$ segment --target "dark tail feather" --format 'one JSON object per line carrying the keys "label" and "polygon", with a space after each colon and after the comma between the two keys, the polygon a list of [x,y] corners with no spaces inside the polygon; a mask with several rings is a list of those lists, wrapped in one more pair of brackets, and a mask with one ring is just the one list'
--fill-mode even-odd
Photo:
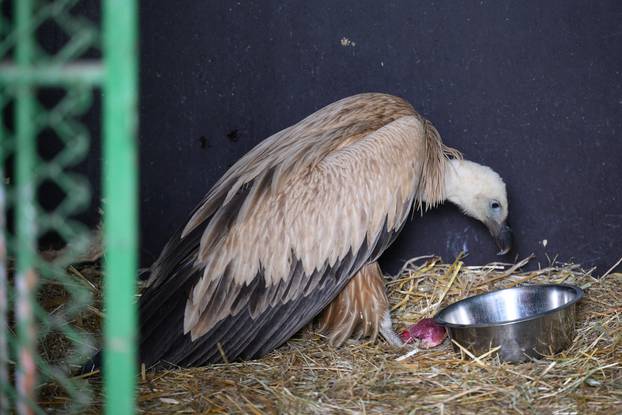
{"label": "dark tail feather", "polygon": [[101,350],[94,355],[86,362],[82,366],[79,370],[78,375],[85,375],[98,370],[99,370],[101,374],[102,358],[102,352]]}
{"label": "dark tail feather", "polygon": [[[103,361],[103,353],[101,350],[96,353],[84,363],[78,371],[77,375],[86,375],[95,371],[99,370],[101,374]],[[151,271],[151,268],[142,268],[138,270],[138,279],[142,281],[147,279]]]}

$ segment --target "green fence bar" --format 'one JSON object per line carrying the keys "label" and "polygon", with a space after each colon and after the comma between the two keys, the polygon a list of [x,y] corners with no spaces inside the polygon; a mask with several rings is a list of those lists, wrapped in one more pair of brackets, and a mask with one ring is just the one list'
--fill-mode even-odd
{"label": "green fence bar", "polygon": [[104,193],[105,197],[104,224],[106,251],[105,266],[106,272],[104,293],[106,316],[104,330],[104,374],[106,401],[106,413],[112,415],[129,414],[135,412],[136,358],[136,329],[135,280],[137,273],[137,161],[135,140],[137,125],[137,10],[135,0],[105,0],[104,5],[104,60],[105,64],[104,97]]}
{"label": "green fence bar", "polygon": [[[5,191],[5,175],[4,166],[6,154],[7,138],[4,129],[3,109],[5,100],[3,91],[0,95],[0,414],[9,413],[10,405],[7,388],[10,384],[8,368],[9,359],[8,338],[9,334],[8,315],[8,290],[7,267],[7,248],[5,228],[5,203],[6,198]],[[6,31],[4,20],[0,15],[0,40]],[[0,0],[0,8],[2,5],[2,0]]]}
{"label": "green fence bar", "polygon": [[[32,85],[24,84],[17,86],[15,118],[16,130],[16,223],[17,237],[15,314],[17,329],[17,356],[16,381],[18,396],[17,410],[19,414],[33,414],[32,402],[35,402],[36,374],[35,354],[36,350],[36,333],[33,307],[37,285],[37,276],[34,266],[36,252],[35,201],[35,160],[36,148],[35,143],[36,135],[32,121],[34,114],[34,94]],[[31,65],[33,56],[33,39],[30,21],[33,11],[33,0],[16,0],[14,3],[16,31],[19,40],[16,49],[16,63],[19,68],[27,69]]]}
{"label": "green fence bar", "polygon": [[9,64],[0,64],[0,82],[7,84],[32,83],[36,82],[39,86],[48,86],[71,85],[78,83],[91,86],[97,86],[102,83],[103,73],[102,63],[98,62],[85,62],[62,65],[40,67],[22,68]]}
{"label": "green fence bar", "polygon": [[7,143],[7,139],[5,134],[2,113],[4,98],[0,93],[0,414],[9,413],[10,405],[7,388],[10,383],[8,368],[9,357],[8,342],[9,329],[8,322],[8,291],[7,268],[7,254],[5,214],[5,174],[4,170],[5,150]]}

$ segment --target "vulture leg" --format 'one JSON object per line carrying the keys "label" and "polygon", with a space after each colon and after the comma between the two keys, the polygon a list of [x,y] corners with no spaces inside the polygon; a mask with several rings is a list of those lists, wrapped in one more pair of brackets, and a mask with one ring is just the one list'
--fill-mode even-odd
{"label": "vulture leg", "polygon": [[330,343],[335,346],[341,346],[348,338],[359,339],[365,337],[376,338],[379,333],[393,346],[400,346],[404,344],[392,328],[389,303],[386,293],[382,273],[377,262],[373,262],[360,269],[339,294],[321,313],[316,322],[316,326],[319,332],[327,336]]}
{"label": "vulture leg", "polygon": [[393,330],[391,317],[390,310],[387,309],[384,314],[382,320],[379,331],[385,340],[390,344],[396,347],[401,347],[405,345],[405,344],[397,334]]}

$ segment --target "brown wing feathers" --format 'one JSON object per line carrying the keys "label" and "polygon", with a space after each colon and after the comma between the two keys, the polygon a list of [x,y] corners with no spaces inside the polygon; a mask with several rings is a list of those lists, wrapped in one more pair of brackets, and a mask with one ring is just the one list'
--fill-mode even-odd
{"label": "brown wing feathers", "polygon": [[[141,360],[149,365],[161,360],[180,365],[198,365],[222,360],[221,349],[229,360],[261,356],[284,342],[328,305],[361,267],[378,257],[395,238],[405,220],[419,188],[430,194],[417,197],[427,201],[437,198],[442,174],[445,149],[437,136],[406,102],[398,98],[380,94],[363,94],[334,103],[262,142],[230,169],[208,194],[184,228],[173,237],[154,266],[148,287],[141,300]],[[435,184],[419,178],[422,170],[430,174]],[[441,153],[425,157],[426,151]]]}
{"label": "brown wing feathers", "polygon": [[[141,351],[157,351],[160,357],[156,359],[149,359],[148,355],[142,355],[142,360],[149,366],[159,360],[183,366],[201,365],[210,362],[221,362],[223,358],[217,345],[219,343],[229,361],[239,357],[246,359],[260,356],[280,345],[305,325],[331,301],[336,292],[340,291],[347,280],[341,276],[350,274],[365,261],[366,253],[357,256],[349,255],[337,267],[322,269],[308,279],[318,279],[318,287],[311,295],[299,297],[276,307],[269,307],[255,319],[251,317],[249,309],[244,309],[236,315],[230,315],[216,324],[208,335],[200,337],[193,342],[189,336],[183,336],[179,327],[165,327],[173,332],[175,336],[162,336],[163,329],[144,339]],[[255,282],[247,288],[247,295],[263,296],[261,285]],[[293,268],[297,274],[292,280],[303,277],[302,268],[298,265]],[[367,247],[363,247],[361,253],[368,252]],[[173,321],[180,322],[181,318]],[[259,277],[256,281],[262,281]]]}

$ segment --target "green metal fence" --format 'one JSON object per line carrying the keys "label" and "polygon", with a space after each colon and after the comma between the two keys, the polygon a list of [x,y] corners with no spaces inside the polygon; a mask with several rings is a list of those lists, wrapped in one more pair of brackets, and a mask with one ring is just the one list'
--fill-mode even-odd
{"label": "green metal fence", "polygon": [[[88,180],[72,171],[73,167],[85,158],[89,150],[90,134],[80,117],[90,108],[94,94],[102,94],[104,216],[105,265],[104,272],[104,374],[106,412],[114,415],[134,412],[136,315],[134,303],[137,241],[137,167],[135,143],[137,116],[137,13],[135,0],[102,0],[101,5],[102,27],[75,13],[76,0],[15,0],[11,2],[0,0],[0,169],[2,173],[0,184],[0,413],[44,413],[49,409],[40,399],[41,384],[54,385],[67,403],[57,410],[64,412],[82,412],[93,400],[88,381],[74,375],[76,366],[93,351],[92,338],[74,322],[92,301],[89,289],[67,269],[89,246],[91,233],[75,216],[89,206],[91,196]],[[61,361],[49,361],[40,351],[41,341],[51,332],[61,333],[70,349]],[[68,244],[57,259],[47,260],[39,253],[38,238],[53,231]],[[40,305],[40,287],[51,284],[59,286],[68,293],[68,301],[51,312]],[[42,47],[40,29],[47,21],[61,28],[67,40],[63,46],[51,53]],[[38,141],[44,130],[53,132],[63,146],[51,159],[43,159],[37,152]],[[37,196],[43,183],[54,183],[64,194],[64,199],[52,209],[45,209]],[[47,88],[62,89],[63,97],[51,109],[39,102],[39,93]],[[87,60],[94,49],[100,58]]]}

